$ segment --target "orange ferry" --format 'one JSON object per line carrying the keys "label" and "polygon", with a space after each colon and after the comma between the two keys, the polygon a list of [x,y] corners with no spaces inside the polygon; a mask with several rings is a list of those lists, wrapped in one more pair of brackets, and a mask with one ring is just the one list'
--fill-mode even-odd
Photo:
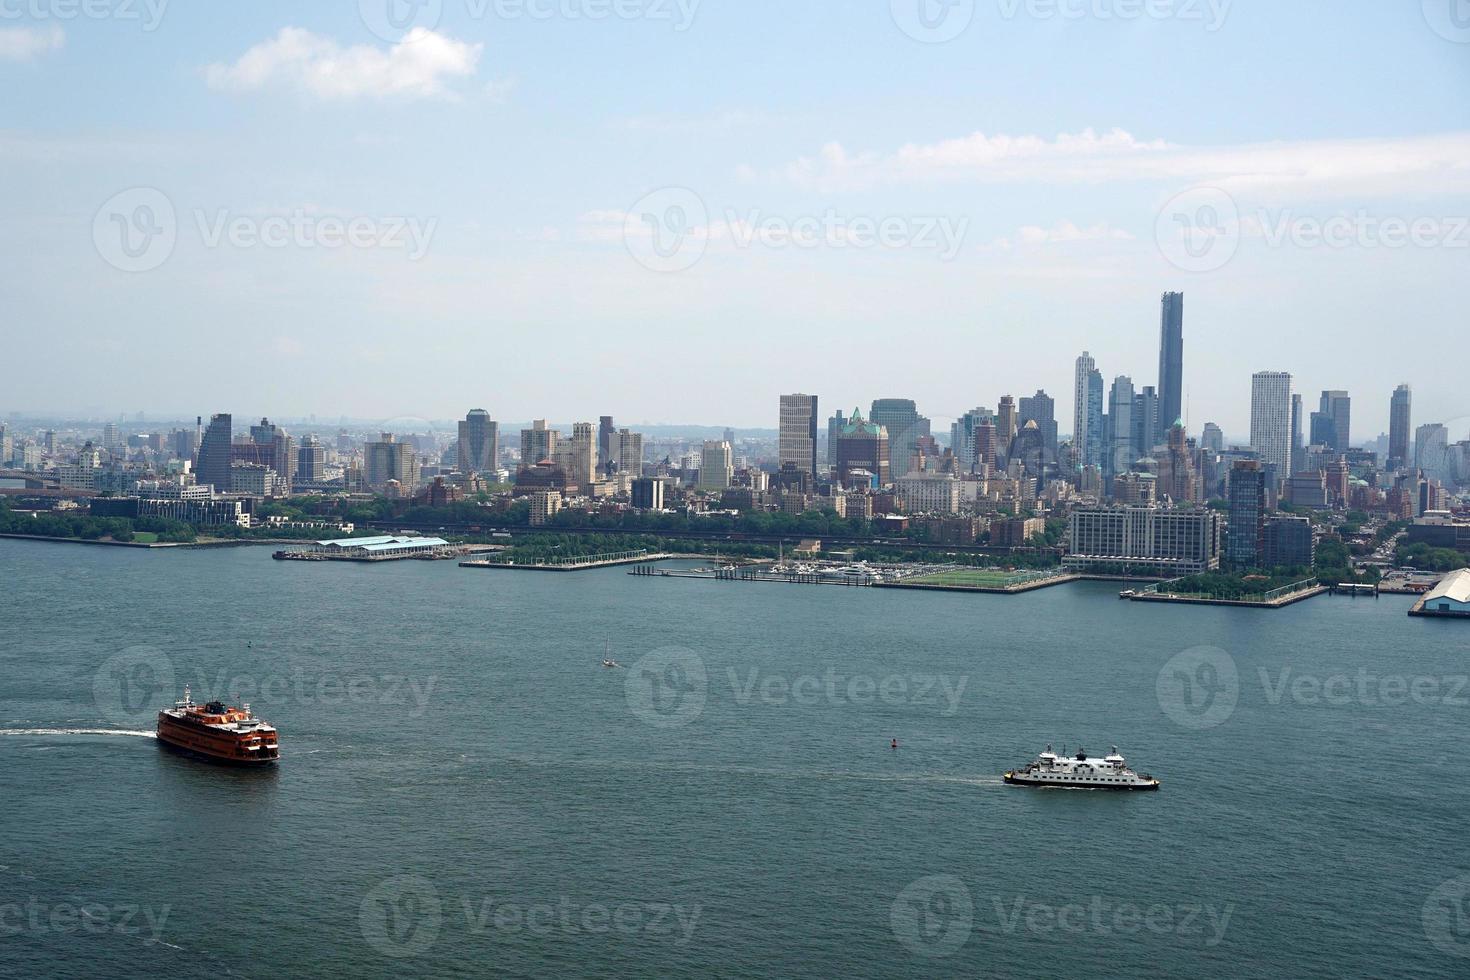
{"label": "orange ferry", "polygon": [[276,729],[252,714],[248,703],[238,709],[214,700],[202,706],[193,703],[187,686],[183,697],[173,708],[159,711],[156,735],[161,744],[211,760],[242,765],[268,765],[279,760],[278,737]]}

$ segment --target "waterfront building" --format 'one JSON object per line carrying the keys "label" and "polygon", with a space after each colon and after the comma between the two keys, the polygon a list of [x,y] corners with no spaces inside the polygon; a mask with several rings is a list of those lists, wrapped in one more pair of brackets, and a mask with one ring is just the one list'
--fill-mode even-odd
{"label": "waterfront building", "polygon": [[1263,549],[1262,536],[1268,504],[1266,474],[1260,462],[1255,460],[1238,460],[1230,472],[1227,502],[1228,509],[1227,560],[1237,568],[1253,568],[1259,565]]}
{"label": "waterfront building", "polygon": [[219,492],[227,492],[231,489],[232,445],[232,415],[225,413],[212,415],[210,422],[201,439],[195,471],[199,482],[213,485]]}
{"label": "waterfront building", "polygon": [[704,441],[700,458],[699,477],[698,487],[702,490],[723,490],[731,486],[734,470],[731,444],[727,441]]}
{"label": "waterfront building", "polygon": [[1311,522],[1308,518],[1286,515],[1275,515],[1265,522],[1262,535],[1263,554],[1261,564],[1263,568],[1311,568],[1315,558],[1314,536]]}
{"label": "waterfront building", "polygon": [[815,479],[817,468],[818,396],[798,394],[780,396],[778,447],[779,464],[784,468],[788,464],[792,464],[801,472]]}
{"label": "waterfront building", "polygon": [[[1159,364],[1157,388],[1159,400],[1158,421],[1165,425],[1183,417],[1183,329],[1184,295],[1179,292],[1167,292],[1162,295]],[[1154,445],[1162,439],[1164,433],[1156,430],[1153,439]]]}
{"label": "waterfront building", "polygon": [[1206,509],[1178,509],[1137,505],[1077,508],[1070,514],[1067,552],[1062,565],[1070,571],[1099,574],[1175,577],[1203,573],[1220,567],[1222,532],[1219,514]]}
{"label": "waterfront building", "polygon": [[1434,615],[1449,615],[1470,616],[1470,568],[1461,568],[1446,575],[1425,597],[1421,607],[1424,613]]}
{"label": "waterfront building", "polygon": [[458,440],[456,454],[456,469],[460,474],[483,473],[493,473],[498,467],[498,425],[484,409],[476,409],[469,412],[464,420],[458,422]]}
{"label": "waterfront building", "polygon": [[1408,463],[1412,400],[1412,393],[1409,384],[1401,384],[1395,390],[1391,398],[1388,460],[1385,469],[1390,472],[1402,469]]}
{"label": "waterfront building", "polygon": [[1290,430],[1291,422],[1292,376],[1287,372],[1262,371],[1252,375],[1251,444],[1274,486],[1289,475],[1292,435]]}
{"label": "waterfront building", "polygon": [[251,527],[251,517],[243,500],[178,499],[116,497],[95,499],[90,502],[90,514],[95,517],[122,517],[127,518],[154,517],[180,521],[199,527],[228,526]]}

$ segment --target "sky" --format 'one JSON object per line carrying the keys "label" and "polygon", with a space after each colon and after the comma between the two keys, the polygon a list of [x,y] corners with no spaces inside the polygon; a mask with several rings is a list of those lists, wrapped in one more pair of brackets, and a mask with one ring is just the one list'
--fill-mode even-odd
{"label": "sky", "polygon": [[7,353],[0,411],[452,418],[478,406],[498,418],[585,418],[774,427],[781,392],[817,393],[824,415],[883,397],[910,397],[940,425],[971,408],[1046,388],[1070,432],[1074,358],[1087,349],[1106,378],[1156,384],[1160,293],[1185,292],[1185,381],[1191,432],[1212,420],[1244,439],[1253,371],[1289,370],[1309,407],[1327,387],[1352,392],[1355,442],[1385,430],[1392,388],[1413,385],[1415,423],[1453,420],[1451,439],[1470,437],[1470,399],[1463,382],[1470,256],[1470,0],[339,0],[308,4],[262,0],[0,0],[0,338]]}

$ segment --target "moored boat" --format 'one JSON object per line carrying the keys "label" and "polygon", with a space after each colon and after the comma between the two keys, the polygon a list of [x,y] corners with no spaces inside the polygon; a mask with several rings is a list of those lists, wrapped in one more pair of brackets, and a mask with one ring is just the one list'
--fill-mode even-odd
{"label": "moored boat", "polygon": [[159,711],[156,734],[160,744],[212,761],[249,766],[273,765],[279,758],[278,733],[275,728],[252,714],[249,704],[236,708],[217,700],[201,705],[193,703],[187,686],[183,698],[172,707]]}

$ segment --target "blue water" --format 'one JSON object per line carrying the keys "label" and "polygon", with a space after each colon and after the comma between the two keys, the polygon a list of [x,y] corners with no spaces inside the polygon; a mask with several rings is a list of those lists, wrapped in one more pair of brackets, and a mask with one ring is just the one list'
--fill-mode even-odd
{"label": "blue water", "polygon": [[[271,562],[268,549],[150,551],[0,540],[0,976],[142,976],[203,967],[224,976],[837,976],[1470,976],[1470,860],[1461,844],[1470,792],[1465,754],[1470,636],[1465,624],[1407,618],[1408,598],[1321,598],[1278,611],[1123,603],[1108,584],[1076,584],[1013,597],[638,578],[617,569],[565,575],[461,570],[452,564],[407,562],[376,567]],[[148,737],[154,711],[188,683],[199,696],[238,694],[282,731],[283,761],[273,772],[234,772],[169,754]],[[1164,780],[1156,795],[1006,788],[999,775],[1051,743],[1100,755],[1116,743],[1135,766]],[[627,669],[603,670],[604,643]]]}

